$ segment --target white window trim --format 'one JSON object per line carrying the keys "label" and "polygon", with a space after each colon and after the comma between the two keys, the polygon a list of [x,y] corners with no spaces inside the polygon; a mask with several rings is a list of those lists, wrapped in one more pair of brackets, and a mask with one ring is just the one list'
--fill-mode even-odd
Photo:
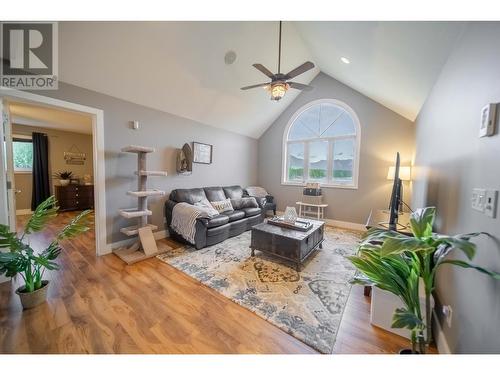
{"label": "white window trim", "polygon": [[[21,169],[14,167],[14,174],[32,174],[32,169]],[[17,134],[12,134],[12,138],[32,140],[32,136],[31,135]]]}
{"label": "white window trim", "polygon": [[[353,169],[353,179],[352,183],[333,183],[330,181],[327,183],[320,183],[322,187],[330,188],[353,189],[358,189],[360,152],[361,146],[361,128],[359,118],[352,108],[345,103],[335,99],[324,98],[315,100],[308,103],[297,110],[292,116],[288,122],[283,134],[282,145],[282,161],[281,184],[291,186],[306,186],[307,181],[306,177],[302,182],[287,181],[287,145],[290,143],[305,143],[306,146],[309,141],[321,139],[329,142],[329,155],[331,152],[332,139],[353,138],[353,135],[345,135],[337,137],[313,138],[294,141],[288,141],[288,137],[291,127],[299,116],[304,112],[313,106],[326,103],[338,106],[345,110],[352,117],[356,130],[356,135],[354,135],[355,143],[355,148],[354,153],[355,157]],[[305,145],[304,150],[304,177],[308,176],[308,157],[307,148]],[[333,163],[333,154],[331,159],[329,156],[328,163]],[[328,176],[332,173],[328,170]]]}

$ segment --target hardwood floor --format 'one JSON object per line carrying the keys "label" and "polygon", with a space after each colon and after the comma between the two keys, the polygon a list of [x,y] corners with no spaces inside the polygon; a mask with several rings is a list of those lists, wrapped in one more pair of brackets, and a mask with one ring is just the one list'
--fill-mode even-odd
{"label": "hardwood floor", "polygon": [[[93,231],[64,244],[59,261],[62,270],[47,275],[51,281],[48,302],[34,309],[23,311],[15,291],[20,284],[20,280],[0,284],[0,353],[316,353],[313,349],[249,311],[172,267],[154,258],[129,266],[112,254],[96,258]],[[369,325],[369,299],[363,295],[363,288],[354,286],[341,323],[333,353],[394,353],[408,345],[408,340]],[[31,242],[34,249],[47,245],[55,231],[63,226],[74,214],[66,212],[59,215],[45,232],[34,235]],[[27,218],[18,216],[20,226]],[[169,245],[176,246],[173,241],[166,239]]]}

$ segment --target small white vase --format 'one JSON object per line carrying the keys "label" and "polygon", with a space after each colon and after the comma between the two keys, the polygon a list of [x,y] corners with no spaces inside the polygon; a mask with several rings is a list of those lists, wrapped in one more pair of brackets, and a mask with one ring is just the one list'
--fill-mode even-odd
{"label": "small white vase", "polygon": [[284,221],[288,223],[294,224],[298,216],[295,207],[286,207],[284,215]]}
{"label": "small white vase", "polygon": [[65,186],[69,185],[70,181],[69,179],[64,180],[60,179],[62,180],[59,180],[59,182],[61,186]]}

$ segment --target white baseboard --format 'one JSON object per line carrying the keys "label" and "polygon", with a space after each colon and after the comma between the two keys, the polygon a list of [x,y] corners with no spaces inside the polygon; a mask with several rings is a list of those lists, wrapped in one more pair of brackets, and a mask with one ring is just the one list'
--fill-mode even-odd
{"label": "white baseboard", "polygon": [[19,209],[21,210],[16,210],[16,215],[26,215],[31,214],[34,212],[30,209]]}
{"label": "white baseboard", "polygon": [[445,336],[438,318],[434,310],[433,312],[434,328],[433,332],[434,334],[434,340],[435,340],[438,351],[441,354],[452,354]]}
{"label": "white baseboard", "polygon": [[[350,222],[324,218],[326,219],[319,219],[329,225],[345,229],[355,230],[362,231],[366,231],[366,228],[364,224],[362,224]],[[279,211],[277,211],[277,215],[283,215],[284,213],[285,212]],[[315,219],[316,218],[310,217],[311,219]]]}
{"label": "white baseboard", "polygon": [[[107,244],[105,251],[99,255],[103,255],[111,253],[114,249],[115,249],[126,246],[131,244],[138,239],[134,237],[134,238],[122,240],[123,241],[119,241],[109,244]],[[167,230],[161,230],[153,233],[155,239],[158,240],[163,239],[169,237],[169,234]]]}

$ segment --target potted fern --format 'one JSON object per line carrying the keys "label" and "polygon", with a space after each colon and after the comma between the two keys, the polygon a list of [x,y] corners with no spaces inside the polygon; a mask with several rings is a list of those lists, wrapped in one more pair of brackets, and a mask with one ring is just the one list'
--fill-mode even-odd
{"label": "potted fern", "polygon": [[0,224],[0,248],[7,248],[9,252],[0,252],[0,275],[4,274],[8,277],[13,277],[20,274],[25,284],[15,291],[20,297],[23,308],[28,309],[43,303],[46,299],[49,281],[43,279],[45,270],[56,270],[60,267],[55,261],[61,252],[60,241],[74,237],[88,230],[87,223],[90,210],[84,211],[71,220],[55,237],[46,249],[37,254],[29,244],[29,235],[42,230],[47,222],[56,216],[58,210],[56,198],[53,195],[39,205],[25,225],[23,233],[19,235],[15,232],[11,232],[8,226]]}
{"label": "potted fern", "polygon": [[[420,345],[421,353],[425,352],[432,338],[431,324],[432,314],[431,296],[435,288],[436,273],[439,267],[447,264],[476,270],[500,281],[500,273],[494,272],[468,262],[474,258],[477,246],[470,240],[477,236],[489,234],[482,232],[471,233],[452,236],[440,235],[432,232],[436,211],[435,207],[428,207],[414,211],[410,218],[410,224],[413,237],[407,236],[397,232],[378,229],[369,230],[359,248],[358,255],[349,258],[362,274],[354,279],[353,283],[369,284],[375,285],[400,297],[406,305],[406,309],[411,312],[416,306],[408,306],[403,296],[409,294],[419,298],[419,293],[418,281],[415,285],[407,279],[405,283],[398,277],[402,275],[393,271],[388,271],[387,265],[395,256],[405,261],[406,265],[401,267],[411,267],[423,282],[425,293],[425,315],[420,323],[413,319],[419,318],[419,310],[414,310],[411,319],[406,320],[401,317],[397,309],[393,319],[393,328],[407,328],[411,330],[417,326],[420,331],[424,326],[426,330],[425,345]],[[451,259],[447,256],[456,250],[462,251],[468,260]],[[423,332],[417,332],[420,337],[419,344],[423,339]],[[400,289],[394,289],[393,283],[397,283]]]}

